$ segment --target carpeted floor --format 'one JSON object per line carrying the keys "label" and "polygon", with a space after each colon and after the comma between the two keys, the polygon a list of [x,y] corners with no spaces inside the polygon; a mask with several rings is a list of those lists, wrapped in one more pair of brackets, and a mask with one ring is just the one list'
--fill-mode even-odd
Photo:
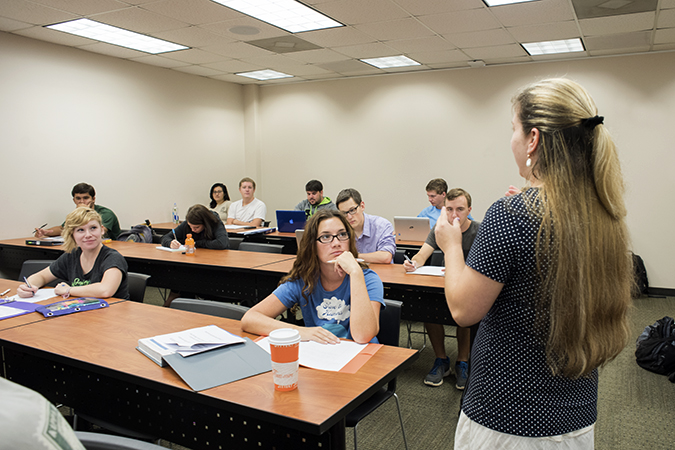
{"label": "carpeted floor", "polygon": [[[600,371],[599,416],[595,429],[596,450],[672,449],[675,438],[675,384],[670,383],[665,376],[657,375],[640,368],[634,361],[635,340],[645,327],[667,315],[673,317],[675,313],[675,298],[646,298],[637,299],[633,313],[633,339],[616,360]],[[419,450],[452,449],[459,408],[461,393],[454,386],[454,376],[448,377],[442,386],[435,388],[424,385],[423,380],[433,363],[434,357],[431,347],[421,350],[420,356],[413,366],[399,377],[397,389],[400,399],[409,448]],[[367,450],[385,450],[404,448],[394,400],[391,400],[361,422],[358,428],[358,447]],[[157,288],[147,288],[145,302],[160,305],[162,301]],[[456,345],[454,339],[446,337],[446,347],[452,361],[456,355]],[[413,348],[422,349],[423,339],[421,334],[412,334]],[[348,429],[347,448],[353,448],[352,430]],[[407,345],[407,333],[402,325],[401,345]],[[165,447],[181,450],[185,448],[171,443],[162,443]],[[446,327],[447,334],[454,334],[454,327]],[[421,323],[415,323],[413,328],[421,331]]]}

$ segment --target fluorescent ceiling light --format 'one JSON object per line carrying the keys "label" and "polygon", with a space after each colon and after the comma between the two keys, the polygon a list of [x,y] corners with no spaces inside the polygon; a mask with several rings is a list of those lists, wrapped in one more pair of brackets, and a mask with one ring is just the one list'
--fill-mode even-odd
{"label": "fluorescent ceiling light", "polygon": [[553,41],[548,41],[529,43],[523,43],[522,45],[531,56],[546,54],[554,54],[563,53],[580,52],[584,51],[583,44],[579,38],[570,39]]}
{"label": "fluorescent ceiling light", "polygon": [[190,48],[184,46],[119,28],[97,22],[87,19],[79,19],[75,20],[46,26],[48,28],[124,47],[152,54],[156,54],[186,49]]}
{"label": "fluorescent ceiling light", "polygon": [[421,65],[421,64],[405,56],[402,55],[398,56],[376,58],[361,59],[361,61],[374,66],[382,69],[398,67],[412,66]]}
{"label": "fluorescent ceiling light", "polygon": [[214,0],[212,1],[283,29],[292,33],[296,33],[344,26],[344,25],[294,0]]}
{"label": "fluorescent ceiling light", "polygon": [[513,4],[536,1],[538,0],[483,0],[487,5],[489,7],[499,6]]}
{"label": "fluorescent ceiling light", "polygon": [[293,77],[294,76],[283,73],[268,69],[264,70],[254,71],[253,72],[237,73],[236,75],[242,76],[259,80],[269,80],[276,79]]}

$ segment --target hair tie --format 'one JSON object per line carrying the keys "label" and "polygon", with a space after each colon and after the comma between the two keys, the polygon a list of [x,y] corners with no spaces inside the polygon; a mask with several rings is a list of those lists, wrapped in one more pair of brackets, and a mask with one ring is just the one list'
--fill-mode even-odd
{"label": "hair tie", "polygon": [[581,125],[584,127],[592,130],[593,129],[599,124],[603,124],[604,120],[604,116],[599,116],[595,116],[590,118],[585,119],[581,119]]}

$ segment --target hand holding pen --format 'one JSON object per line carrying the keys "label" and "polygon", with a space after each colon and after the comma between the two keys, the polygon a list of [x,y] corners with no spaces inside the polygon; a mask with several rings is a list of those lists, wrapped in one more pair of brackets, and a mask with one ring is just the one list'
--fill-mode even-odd
{"label": "hand holding pen", "polygon": [[174,229],[172,229],[172,231],[174,238],[171,242],[170,244],[170,248],[175,249],[176,249],[180,248],[182,244],[178,241]]}
{"label": "hand holding pen", "polygon": [[417,263],[406,255],[404,255],[405,259],[403,265],[406,272],[412,272],[416,270],[417,268]]}
{"label": "hand holding pen", "polygon": [[24,277],[25,285],[20,285],[17,289],[17,294],[22,298],[29,298],[34,296],[38,289],[37,287],[31,286],[31,285],[26,277]]}
{"label": "hand holding pen", "polygon": [[40,238],[46,235],[46,232],[42,229],[48,224],[46,223],[41,226],[42,227],[36,228],[35,228],[34,232],[33,232],[35,236],[36,237]]}

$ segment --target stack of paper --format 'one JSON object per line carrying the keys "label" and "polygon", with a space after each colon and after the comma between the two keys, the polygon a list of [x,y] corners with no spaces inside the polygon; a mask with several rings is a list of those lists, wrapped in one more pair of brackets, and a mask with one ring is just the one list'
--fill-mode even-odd
{"label": "stack of paper", "polygon": [[166,363],[165,358],[169,355],[176,353],[184,357],[186,357],[232,344],[245,343],[244,339],[228,332],[214,325],[210,325],[204,327],[192,329],[174,333],[147,338],[139,339],[137,349],[156,363],[163,367]]}

